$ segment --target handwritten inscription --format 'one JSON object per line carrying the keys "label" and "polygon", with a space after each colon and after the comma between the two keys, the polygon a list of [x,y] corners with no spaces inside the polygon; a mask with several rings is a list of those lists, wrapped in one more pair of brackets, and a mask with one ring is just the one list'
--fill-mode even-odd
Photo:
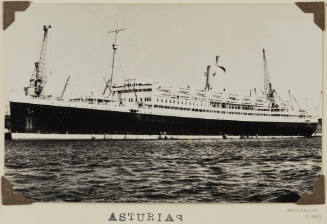
{"label": "handwritten inscription", "polygon": [[306,214],[306,219],[309,220],[321,220],[322,216],[319,212],[318,214]]}
{"label": "handwritten inscription", "polygon": [[305,219],[308,220],[320,220],[322,219],[322,215],[318,209],[314,208],[292,208],[294,209],[289,208],[288,210],[287,208],[287,213],[299,213],[304,214]]}

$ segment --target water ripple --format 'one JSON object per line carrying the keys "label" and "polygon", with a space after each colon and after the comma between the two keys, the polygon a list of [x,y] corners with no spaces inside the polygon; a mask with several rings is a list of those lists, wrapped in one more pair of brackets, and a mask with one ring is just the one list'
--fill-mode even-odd
{"label": "water ripple", "polygon": [[321,169],[321,138],[292,138],[288,139],[256,139],[196,140],[138,141],[6,141],[5,159],[6,175],[13,184],[16,191],[21,192],[27,197],[36,201],[51,201],[142,202],[287,202],[296,201],[302,193],[311,193],[313,184],[317,179]]}

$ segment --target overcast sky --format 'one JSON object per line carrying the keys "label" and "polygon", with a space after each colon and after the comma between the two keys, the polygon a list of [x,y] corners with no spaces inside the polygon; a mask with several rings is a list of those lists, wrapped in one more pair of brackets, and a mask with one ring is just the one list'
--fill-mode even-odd
{"label": "overcast sky", "polygon": [[16,13],[16,21],[4,32],[5,58],[5,72],[8,77],[8,92],[23,93],[23,87],[27,85],[34,67],[34,62],[38,60],[43,33],[42,28],[43,24],[51,25],[48,44],[48,67],[52,72],[45,89],[48,93],[59,95],[69,74],[71,78],[67,93],[76,95],[102,92],[104,87],[103,79],[108,68],[111,64],[113,35],[106,32],[115,28],[119,11],[120,27],[127,30],[119,34],[119,61],[116,65],[114,83],[118,83],[127,78],[138,78],[148,81],[157,81],[162,84],[180,87],[190,86],[195,89],[204,89],[204,73],[206,66],[214,63],[216,55],[220,55],[220,64],[227,69],[226,73],[219,71],[212,81],[213,90],[219,91],[223,88],[239,94],[249,94],[249,88],[263,89],[263,73],[262,48],[266,49],[268,63],[272,85],[281,96],[286,97],[289,88],[300,102],[307,98],[312,107],[319,106],[322,74],[322,32],[313,22],[313,14],[304,14],[295,4],[256,5],[248,4],[238,5],[190,4],[156,5],[128,4],[122,5],[102,4],[48,4],[34,3],[24,12]]}

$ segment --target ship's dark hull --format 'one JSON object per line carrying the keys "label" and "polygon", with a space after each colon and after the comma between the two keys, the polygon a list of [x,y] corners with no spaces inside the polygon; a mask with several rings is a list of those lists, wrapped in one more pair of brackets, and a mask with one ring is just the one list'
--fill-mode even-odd
{"label": "ship's dark hull", "polygon": [[12,133],[52,133],[61,134],[65,133],[74,134],[135,134],[158,135],[164,132],[168,135],[234,135],[249,136],[253,135],[272,136],[280,136],[284,135],[295,136],[310,136],[316,131],[317,123],[258,122],[253,122],[205,119],[193,118],[186,118],[171,116],[154,115],[125,112],[105,111],[101,110],[76,108],[57,106],[51,106],[34,104],[11,102],[10,105],[11,113]]}

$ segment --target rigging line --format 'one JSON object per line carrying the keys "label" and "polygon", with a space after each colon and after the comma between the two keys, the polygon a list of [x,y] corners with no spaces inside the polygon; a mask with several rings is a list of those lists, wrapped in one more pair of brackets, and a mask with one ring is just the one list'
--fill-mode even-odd
{"label": "rigging line", "polygon": [[[68,56],[64,58],[63,58],[60,63],[61,63],[61,67],[69,68],[73,66],[76,66],[77,63],[82,61],[84,60],[88,60],[84,57],[76,57]],[[88,55],[89,58],[94,55],[97,54],[99,54],[99,51],[103,49],[103,45],[94,47],[87,49],[83,52],[83,54]]]}
{"label": "rigging line", "polygon": [[[92,54],[92,55],[99,52],[96,51],[103,50],[103,45],[95,45],[95,47],[92,47],[83,51],[83,54],[89,55]],[[73,58],[69,56],[68,57],[64,57],[62,60],[65,66],[69,64],[73,64],[71,62],[75,60],[76,61],[78,62],[82,59],[74,60],[76,59],[70,60]],[[91,38],[97,38],[97,40],[101,39],[102,35],[103,37],[103,32],[97,32],[91,36],[93,37]],[[92,25],[93,27],[97,27],[108,22],[106,21],[108,20],[104,19]],[[83,44],[83,42],[79,39],[76,41],[74,41],[74,44],[78,46],[84,45]]]}
{"label": "rigging line", "polygon": [[[94,32],[88,33],[88,37],[92,37],[92,39],[98,38],[97,39],[97,40],[101,39],[103,36],[103,31],[100,32],[98,28],[97,30],[98,32]],[[92,24],[92,27],[102,27],[103,25],[108,23],[108,18],[105,18],[98,21],[97,22]],[[79,46],[84,45],[84,43],[82,39],[80,38],[74,39],[74,44]],[[87,54],[92,51],[92,53],[94,53],[93,51],[99,49],[103,50],[103,45],[102,45],[98,47],[94,47],[89,50],[87,51],[89,52],[84,52],[82,53]],[[70,58],[68,57],[67,57],[68,59]],[[85,49],[84,47],[83,49]],[[102,12],[102,9],[101,10]]]}
{"label": "rigging line", "polygon": [[[62,61],[62,63],[61,67],[69,68],[73,66],[75,64],[81,61],[81,58],[76,60],[76,59],[73,58],[68,56],[69,57],[63,57],[61,61]],[[94,47],[86,51],[83,53],[88,55],[97,53],[98,49],[102,49],[103,47],[102,45],[98,47]],[[107,23],[107,18],[104,18],[100,20],[91,26],[96,27],[102,26],[102,25]],[[97,38],[102,36],[103,34],[103,32],[97,32],[91,37]],[[82,45],[84,43],[79,39],[76,41],[75,39],[74,43],[78,45]],[[101,8],[97,10],[106,11]],[[120,14],[120,10],[118,8],[118,13],[116,14]],[[47,38],[52,38],[48,36]],[[48,67],[49,69],[49,65],[47,65]],[[47,50],[48,52],[50,51],[48,50]],[[42,50],[42,45],[41,48]],[[51,53],[49,54],[52,55]],[[51,49],[49,50],[51,51]],[[72,63],[73,61],[74,63]]]}
{"label": "rigging line", "polygon": [[106,65],[105,66],[105,70],[104,77],[106,80],[107,76],[109,76],[111,67],[110,63],[105,63]]}
{"label": "rigging line", "polygon": [[119,53],[117,51],[117,57],[120,69],[124,77],[126,77],[126,74],[123,68],[120,57]]}

